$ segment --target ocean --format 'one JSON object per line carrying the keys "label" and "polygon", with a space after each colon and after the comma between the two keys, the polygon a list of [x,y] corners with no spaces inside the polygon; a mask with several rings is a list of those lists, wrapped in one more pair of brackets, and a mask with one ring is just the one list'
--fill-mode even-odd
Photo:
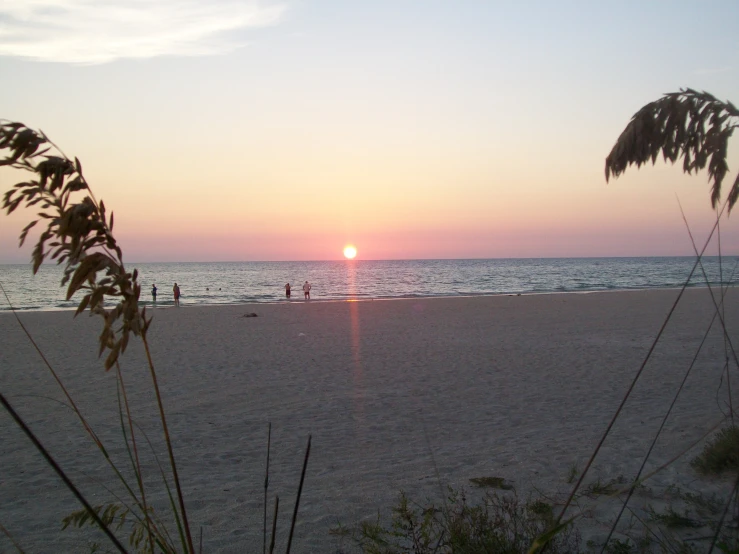
{"label": "ocean", "polygon": [[[292,301],[303,301],[302,284],[307,280],[312,284],[311,301],[325,301],[422,297],[577,292],[680,287],[686,282],[695,261],[693,257],[549,258],[525,259],[412,260],[372,261],[368,260],[280,262],[168,263],[127,263],[127,270],[138,269],[142,286],[141,300],[144,305],[152,304],[151,287],[154,282],[158,288],[157,306],[173,305],[172,285],[177,281],[182,291],[181,305],[234,304],[285,301],[284,284],[289,282],[293,288]],[[44,265],[34,277],[30,264],[0,265],[0,283],[6,291],[12,305],[16,310],[60,310],[77,308],[77,297],[67,301],[60,285],[62,269],[54,265]],[[703,264],[711,286],[736,281],[737,257],[703,257]],[[699,267],[690,281],[689,286],[706,286],[706,281]],[[0,311],[11,310],[7,300],[0,294]]]}

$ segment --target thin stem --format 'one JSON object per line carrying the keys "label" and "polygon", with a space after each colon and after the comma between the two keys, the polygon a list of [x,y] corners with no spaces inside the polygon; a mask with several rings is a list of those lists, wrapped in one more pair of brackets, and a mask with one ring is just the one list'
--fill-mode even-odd
{"label": "thin stem", "polygon": [[275,496],[275,506],[273,518],[271,537],[269,552],[269,554],[273,554],[274,550],[276,535],[277,518],[278,514],[279,502],[279,496]]}
{"label": "thin stem", "polygon": [[[730,412],[733,426],[733,407],[728,366],[728,350],[732,353],[735,363],[739,368],[739,360],[728,333],[723,315],[726,312],[717,304],[714,293],[702,262],[696,246],[682,206],[678,198],[678,203],[681,211],[682,217],[685,223],[694,251],[698,257],[698,261],[713,303],[717,315],[720,321],[723,333],[726,358],[727,388],[728,388]],[[722,285],[721,305],[723,308],[723,301],[725,293]],[[714,229],[719,229],[720,216],[717,219]]]}
{"label": "thin stem", "polygon": [[[727,383],[727,391],[729,403],[731,421],[733,427],[734,425],[734,412],[730,378],[728,344],[726,334],[724,334],[725,368]],[[723,272],[721,240],[721,235],[720,224],[717,227],[717,237],[719,261],[720,282],[722,287],[721,304],[720,303],[722,320],[725,320],[725,291],[723,287]],[[717,220],[719,219],[718,212],[717,214]]]}
{"label": "thin stem", "polygon": [[174,454],[166,420],[166,418],[155,370],[151,355],[146,333],[142,333],[142,340],[144,345],[151,376],[159,409],[162,426],[171,466],[179,503],[182,514],[183,523],[187,539],[188,550],[191,554],[195,553],[190,530],[185,506],[177,471]]}
{"label": "thin stem", "polygon": [[33,433],[20,416],[7,401],[4,395],[0,391],[0,402],[6,410],[16,422],[49,464],[69,489],[82,504],[92,518],[121,553],[126,553],[125,549],[118,540],[100,518],[96,511],[87,501],[61,468]]}
{"label": "thin stem", "polygon": [[21,320],[15,308],[9,298],[1,282],[0,287],[13,314],[17,322],[32,345],[41,358],[45,365],[52,375],[70,404],[70,406],[80,421],[87,432],[96,444],[103,452],[107,459],[107,454],[100,440],[89,425],[54,369],[30,333]]}
{"label": "thin stem", "polygon": [[643,471],[661,433],[668,420],[689,376],[693,369],[700,353],[708,337],[717,317],[717,313],[714,313],[711,321],[679,386],[668,409],[663,418],[661,424],[654,437],[635,477],[632,485],[629,489],[627,496],[612,526],[601,550],[601,554],[604,552],[636,488],[636,485]]}
{"label": "thin stem", "polygon": [[16,549],[20,554],[24,554],[23,550],[20,546],[14,539],[8,530],[1,524],[0,525],[0,530],[11,542]]}
{"label": "thin stem", "polygon": [[[657,344],[665,330],[667,325],[692,277],[716,229],[717,225],[715,223],[701,252],[697,257],[696,261],[664,321],[651,346],[612,418],[589,459],[577,482],[573,488],[557,517],[554,523],[555,528],[560,523],[566,511],[569,507],[577,491],[581,485],[589,469],[593,463],[602,446],[615,423],[635,386],[639,379]],[[727,205],[726,201],[721,210],[722,214]]]}
{"label": "thin stem", "polygon": [[[144,430],[138,423],[133,422],[147,443],[150,449],[160,473],[170,505],[175,517],[175,521],[180,537],[181,544],[185,547],[185,540],[180,517],[163,467],[160,461],[153,444]],[[162,526],[162,530],[163,534],[170,543],[172,552],[177,552],[174,546],[174,542],[171,537],[166,526]]]}
{"label": "thin stem", "polygon": [[137,500],[136,496],[130,486],[114,463],[102,442],[91,427],[79,409],[58,375],[32,336],[19,317],[4,288],[0,282],[0,287],[13,314],[24,333],[56,381],[69,403],[69,407],[75,413],[85,430],[94,442],[115,474],[121,482],[124,487],[133,499]]}
{"label": "thin stem", "polygon": [[444,516],[449,518],[449,512],[443,485],[430,441],[427,430],[425,419],[422,412],[421,417],[422,429],[424,434],[424,438],[431,460],[436,480],[439,487],[441,500],[444,507]]}
{"label": "thin stem", "polygon": [[300,482],[293,514],[288,540],[286,554],[289,554],[291,546],[295,523],[296,523],[300,500],[302,492],[306,470],[310,453],[311,445],[311,435],[309,435],[308,443],[301,474]]}
{"label": "thin stem", "polygon": [[135,462],[135,473],[141,496],[144,515],[144,519],[151,550],[153,554],[154,548],[152,531],[150,525],[150,519],[146,501],[146,497],[137,446],[135,438],[133,422],[120,366],[116,360],[116,368],[118,379],[120,384],[130,432],[132,446]]}
{"label": "thin stem", "polygon": [[739,488],[739,475],[738,473],[733,488],[719,522],[716,529],[708,554],[712,553],[715,547],[722,527],[726,517],[726,515],[731,504],[735,500],[734,496],[735,497]]}
{"label": "thin stem", "polygon": [[267,453],[266,468],[264,486],[264,502],[263,525],[263,554],[266,554],[266,545],[267,505],[267,500],[269,480],[270,446],[271,448],[271,422],[268,423],[268,438]]}

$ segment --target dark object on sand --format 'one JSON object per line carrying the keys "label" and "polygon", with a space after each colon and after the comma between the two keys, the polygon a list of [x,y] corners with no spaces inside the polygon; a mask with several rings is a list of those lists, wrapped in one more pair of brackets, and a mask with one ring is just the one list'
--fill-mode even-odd
{"label": "dark object on sand", "polygon": [[243,317],[258,317],[258,314],[251,312],[253,313],[247,313],[242,316]]}

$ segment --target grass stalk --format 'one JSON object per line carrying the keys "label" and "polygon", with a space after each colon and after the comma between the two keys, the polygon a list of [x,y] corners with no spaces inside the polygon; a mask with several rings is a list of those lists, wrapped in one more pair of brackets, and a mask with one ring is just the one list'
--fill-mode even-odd
{"label": "grass stalk", "polygon": [[[82,166],[78,159],[71,160],[45,135],[18,123],[0,120],[0,165],[33,173],[36,178],[16,184],[3,196],[2,205],[8,216],[21,205],[29,207],[41,204],[42,212],[21,231],[20,244],[24,243],[30,229],[42,221],[46,227],[40,234],[32,255],[34,275],[46,259],[56,260],[57,265],[65,264],[62,286],[67,285],[67,300],[80,291],[86,293],[79,303],[75,316],[86,310],[102,318],[103,328],[99,337],[99,355],[108,352],[104,364],[106,370],[117,364],[119,356],[125,351],[131,335],[141,337],[144,343],[179,503],[178,509],[162,467],[157,460],[177,523],[183,550],[191,554],[195,553],[162,400],[146,336],[151,320],[146,318],[146,308],[139,309],[140,284],[137,269],[130,273],[125,270],[122,251],[113,235],[114,213],[108,214],[102,200],[97,200],[82,172]],[[119,383],[123,392],[127,420],[134,452],[129,444],[119,395],[119,412],[126,448],[134,469],[141,494],[139,498],[110,458],[109,454],[80,411],[69,393],[13,309],[16,319],[54,377],[78,418],[128,492],[142,511],[144,519],[137,519],[148,536],[147,548],[153,550],[154,542],[167,546],[164,534],[151,532],[155,527],[146,499],[133,421],[118,366]],[[115,299],[117,303],[111,310],[105,307],[105,298]],[[114,510],[102,516],[106,521],[115,514]],[[80,201],[72,200],[78,193],[85,195]],[[47,154],[53,148],[62,155]],[[137,512],[126,509],[138,518]]]}
{"label": "grass stalk", "polygon": [[0,525],[0,532],[1,532],[8,538],[15,548],[20,554],[25,554],[19,544],[15,541],[13,537],[7,529],[1,524]]}
{"label": "grass stalk", "polygon": [[448,517],[449,513],[443,486],[438,468],[428,434],[425,419],[421,416],[422,427],[426,444],[426,446],[430,456],[436,480],[439,487],[440,496],[444,509],[444,513],[445,517]]}
{"label": "grass stalk", "polygon": [[[151,552],[154,552],[153,534],[151,530],[149,513],[147,508],[146,495],[142,475],[137,445],[135,437],[132,417],[119,362],[117,360],[115,365],[122,398],[125,408],[128,425],[131,437],[131,445],[133,452],[132,463],[141,496],[141,502],[143,509],[145,526],[147,530],[147,535],[150,545]],[[128,445],[128,439],[126,435],[125,427],[121,420],[121,426],[127,451],[131,458],[131,451]],[[119,411],[122,420],[122,413],[120,409],[120,399],[119,401]]]}
{"label": "grass stalk", "polygon": [[275,505],[272,526],[270,545],[269,550],[269,554],[273,554],[275,545],[276,533],[277,520],[279,503],[279,496],[275,496]]}
{"label": "grass stalk", "polygon": [[271,421],[268,424],[268,435],[267,454],[264,487],[264,495],[263,518],[263,554],[266,554],[266,550],[267,532],[266,528],[267,522],[267,500],[268,496],[269,474],[270,453],[271,443]]}
{"label": "grass stalk", "polygon": [[[693,247],[694,251],[698,257],[698,262],[711,297],[716,312],[720,321],[723,333],[725,344],[728,344],[729,350],[732,354],[737,367],[739,367],[739,358],[737,355],[732,342],[729,336],[723,316],[723,311],[717,303],[714,293],[704,267],[701,260],[701,255],[698,255],[697,249],[683,210],[681,204],[680,206],[681,214],[686,225]],[[718,228],[719,219],[714,226],[714,230]],[[732,412],[733,412],[733,406],[729,405]],[[723,297],[723,286],[722,288],[722,299]]]}
{"label": "grass stalk", "polygon": [[[111,458],[106,448],[77,406],[72,397],[59,376],[18,315],[7,294],[1,282],[0,287],[13,314],[17,322],[28,339],[57,383],[69,404],[65,404],[76,416],[85,430],[102,454],[116,476],[136,504],[141,505],[135,493]],[[144,503],[144,517],[148,518],[149,516]]]}
{"label": "grass stalk", "polygon": [[[701,258],[708,246],[717,227],[717,222],[713,227],[685,282],[681,288],[661,327],[651,345],[643,361],[603,434],[587,462],[583,471],[564,504],[557,517],[554,523],[556,527],[561,521],[572,502],[577,491],[582,484],[588,472],[601,448],[623,409],[627,401],[634,389],[659,341],[667,326],[690,281],[701,260]],[[728,199],[723,205],[720,213],[722,214],[728,204]]]}
{"label": "grass stalk", "polygon": [[126,550],[104,522],[100,518],[97,513],[67,476],[61,468],[22,419],[7,401],[4,395],[0,391],[0,402],[6,410],[21,428],[37,449],[62,480],[67,487],[81,503],[99,527],[104,532],[119,551],[125,554]]}
{"label": "grass stalk", "polygon": [[70,407],[79,419],[85,430],[107,458],[107,453],[102,443],[84,417],[58,375],[18,315],[7,294],[1,282],[0,289],[5,297],[9,307],[17,322],[28,339],[57,383],[69,403]]}
{"label": "grass stalk", "polygon": [[683,389],[686,382],[694,367],[700,353],[708,337],[717,317],[717,313],[714,313],[711,321],[679,386],[667,411],[664,416],[643,460],[620,510],[612,526],[606,539],[601,554],[605,550],[635,490],[636,485],[656,444],[658,439],[662,432]]}
{"label": "grass stalk", "polygon": [[176,466],[175,459],[168,429],[165,413],[154,366],[151,355],[145,331],[142,335],[142,341],[144,345],[148,363],[160,414],[160,418],[167,448],[175,486],[187,541],[187,551],[192,554],[195,554],[183,496]]}
{"label": "grass stalk", "polygon": [[[721,233],[719,217],[717,211],[717,220],[718,224],[717,231],[717,239],[719,262],[719,273],[722,289],[721,304],[720,302],[722,319],[725,320],[725,292],[723,288],[723,262],[721,242]],[[724,346],[725,368],[727,383],[727,389],[730,411],[730,415],[732,426],[734,425],[734,415],[733,402],[730,377],[729,364],[728,343],[726,333],[724,336]]]}
{"label": "grass stalk", "polygon": [[720,532],[731,504],[736,501],[736,496],[739,489],[739,474],[737,474],[733,488],[728,500],[725,506],[720,519],[716,528],[709,551],[709,554],[713,552],[720,534]]}
{"label": "grass stalk", "polygon": [[[172,542],[171,539],[166,532],[166,528],[161,520],[158,521],[165,533],[162,533],[159,529],[155,520],[150,517],[149,522],[153,539],[159,547],[162,553],[168,553],[175,554],[176,550],[171,546]],[[85,477],[95,482],[103,489],[123,507],[127,513],[131,514],[136,521],[145,525],[145,521],[142,515],[139,515],[124,499],[119,496],[104,482],[90,475],[83,472]],[[63,519],[63,523],[75,515],[73,513],[72,516],[68,516]],[[141,503],[135,498],[137,507],[141,508]],[[67,525],[63,525],[63,530]]]}
{"label": "grass stalk", "polygon": [[286,554],[290,553],[291,546],[295,524],[297,519],[298,510],[304,482],[311,446],[311,435],[309,435],[301,476],[294,509],[291,524],[286,552]]}
{"label": "grass stalk", "polygon": [[[720,260],[720,275],[721,297],[720,308],[716,305],[714,296],[702,262],[700,264],[703,275],[714,303],[715,309],[712,319],[700,343],[688,369],[670,405],[641,465],[632,485],[629,489],[627,496],[611,528],[600,553],[604,552],[633,493],[649,457],[662,431],[693,368],[717,317],[720,318],[722,326],[726,361],[725,368],[728,377],[728,349],[729,345],[727,332],[722,315],[724,315],[725,298],[728,288],[723,286],[723,273]],[[700,257],[689,225],[681,205],[679,206],[695,253],[700,262]],[[718,239],[720,245],[720,219],[718,211],[716,225]],[[731,415],[733,425],[733,406],[731,400],[731,393],[729,389],[729,399]],[[727,381],[727,387],[731,383]]]}
{"label": "grass stalk", "polygon": [[[154,448],[153,444],[144,430],[136,423],[135,424],[139,431],[146,441],[153,455],[160,473],[175,520],[182,545],[186,545],[183,526],[177,507],[162,464],[158,457]],[[162,525],[163,535],[172,545],[174,542],[169,534],[166,526]],[[176,552],[175,548],[171,547],[172,552]]]}

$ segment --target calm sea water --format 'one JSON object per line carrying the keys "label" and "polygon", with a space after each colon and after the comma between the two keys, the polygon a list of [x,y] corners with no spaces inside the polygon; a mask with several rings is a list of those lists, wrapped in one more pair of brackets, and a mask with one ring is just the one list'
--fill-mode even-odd
{"label": "calm sea water", "polygon": [[[307,279],[312,285],[311,300],[330,300],[567,292],[675,287],[683,286],[696,260],[690,257],[652,257],[648,258],[575,258],[369,261],[202,263],[154,263],[128,264],[129,269],[139,269],[144,304],[151,304],[150,286],[155,282],[159,290],[157,305],[173,304],[172,287],[176,281],[182,289],[182,305],[229,304],[284,301],[284,284],[289,281],[293,288],[293,301],[302,301],[302,283]],[[76,299],[65,301],[65,290],[60,287],[61,268],[44,265],[34,277],[30,265],[0,265],[0,281],[15,308],[21,310],[50,310],[75,308]],[[702,260],[711,285],[736,279],[738,257],[724,257],[720,263],[718,257],[707,257]],[[690,286],[705,286],[705,279],[699,268],[690,281]],[[7,302],[0,294],[0,310],[10,310]]]}

